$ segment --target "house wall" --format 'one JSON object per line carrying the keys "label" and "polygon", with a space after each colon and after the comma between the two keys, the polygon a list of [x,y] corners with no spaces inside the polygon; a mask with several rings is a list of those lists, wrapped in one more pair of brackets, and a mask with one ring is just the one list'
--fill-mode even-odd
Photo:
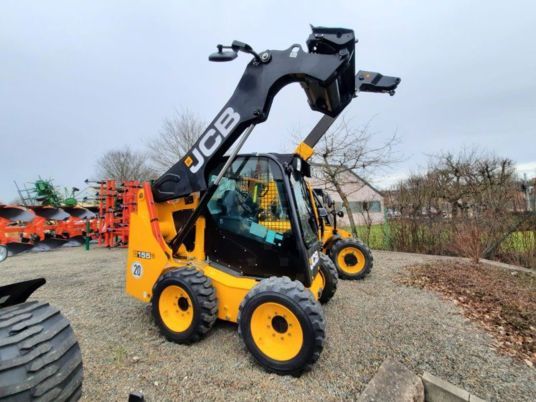
{"label": "house wall", "polygon": [[[379,211],[374,212],[370,211],[368,213],[373,224],[384,223],[384,197],[370,186],[349,172],[347,177],[343,179],[342,187],[344,192],[348,194],[348,199],[351,205],[354,219],[357,225],[366,225],[366,220],[367,212],[363,211],[359,211],[359,203],[368,202],[379,202]],[[322,188],[327,191],[335,202],[338,209],[342,209],[345,214],[343,218],[338,218],[339,225],[344,226],[349,226],[349,221],[346,210],[342,206],[342,201],[338,193],[327,188],[320,179],[315,177],[315,168],[313,167],[313,172],[310,182],[313,187]]]}

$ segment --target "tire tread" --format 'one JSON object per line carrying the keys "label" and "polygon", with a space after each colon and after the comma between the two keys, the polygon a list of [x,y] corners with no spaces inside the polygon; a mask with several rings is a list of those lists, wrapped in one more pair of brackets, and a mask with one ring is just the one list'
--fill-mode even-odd
{"label": "tire tread", "polygon": [[[216,292],[210,279],[201,272],[193,268],[179,268],[169,270],[160,277],[153,287],[153,296],[161,285],[163,281],[172,280],[184,281],[189,285],[195,297],[197,297],[202,310],[200,314],[201,319],[192,335],[189,339],[180,343],[193,343],[198,341],[208,333],[213,326],[217,318],[217,305]],[[161,333],[170,341],[177,342],[164,328],[160,327]]]}
{"label": "tire tread", "polygon": [[245,345],[244,336],[241,327],[242,312],[247,303],[256,296],[264,292],[272,292],[284,294],[296,303],[308,316],[313,328],[314,336],[314,342],[313,351],[308,360],[303,366],[291,371],[281,372],[274,368],[263,365],[267,371],[279,374],[289,374],[295,376],[299,376],[303,373],[310,370],[316,361],[318,360],[323,349],[325,337],[325,319],[323,311],[320,305],[309,290],[305,288],[301,282],[297,281],[293,281],[288,277],[272,277],[262,280],[254,287],[249,291],[240,304],[238,316],[238,331],[240,339]]}
{"label": "tire tread", "polygon": [[[10,307],[9,311],[0,311],[0,356],[12,356],[5,359],[0,359],[0,401],[6,400],[29,401],[65,401],[73,395],[77,389],[81,389],[83,373],[82,359],[79,346],[69,322],[58,310],[47,303],[30,302]],[[13,320],[14,316],[20,319]]]}

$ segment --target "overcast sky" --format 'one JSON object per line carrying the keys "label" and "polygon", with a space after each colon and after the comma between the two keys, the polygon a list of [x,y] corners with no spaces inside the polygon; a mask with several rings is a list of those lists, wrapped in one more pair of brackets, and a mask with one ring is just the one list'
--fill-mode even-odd
{"label": "overcast sky", "polygon": [[[404,160],[390,171],[378,173],[371,181],[382,186],[426,164],[428,154],[477,145],[514,160],[529,174],[536,175],[536,3],[532,1],[307,1],[194,1],[0,1],[0,200],[10,201],[16,196],[13,180],[24,185],[40,176],[54,179],[57,185],[83,187],[83,180],[94,175],[96,159],[107,150],[128,145],[138,150],[161,129],[162,121],[180,108],[187,108],[209,122],[229,98],[249,59],[243,55],[231,63],[209,63],[207,57],[218,43],[229,44],[234,38],[251,44],[257,51],[288,48],[292,43],[304,43],[310,31],[308,24],[354,28],[359,41],[357,48],[357,67],[403,78],[396,96],[362,94],[344,112],[359,125],[373,118],[374,140],[380,143],[396,131],[402,141],[397,150]],[[309,109],[302,89],[297,84],[286,88],[276,97],[268,123],[258,126],[246,145],[246,151],[283,151],[290,146],[290,131],[300,127],[306,135],[321,115]]]}

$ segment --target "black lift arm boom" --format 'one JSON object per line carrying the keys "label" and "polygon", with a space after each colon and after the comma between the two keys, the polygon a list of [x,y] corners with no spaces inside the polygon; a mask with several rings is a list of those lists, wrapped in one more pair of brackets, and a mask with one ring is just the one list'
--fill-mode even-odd
{"label": "black lift arm boom", "polygon": [[267,119],[273,99],[280,89],[293,82],[300,82],[306,93],[311,108],[335,118],[350,102],[355,95],[355,38],[352,29],[313,27],[313,31],[307,41],[308,52],[303,50],[301,46],[296,44],[285,50],[269,50],[256,54],[249,45],[235,41],[230,47],[218,46],[218,52],[210,56],[211,61],[228,61],[234,59],[238,51],[246,52],[254,56],[248,65],[232,96],[189,152],[157,180],[153,186],[154,199],[158,202],[174,199],[196,192],[208,190],[206,172],[212,168],[231,147],[247,127],[263,122]]}
{"label": "black lift arm boom", "polygon": [[[384,76],[380,73],[365,71],[359,71],[355,77],[355,91],[356,95],[361,92],[387,93],[393,96],[397,87],[401,81],[399,77]],[[301,156],[304,160],[308,160],[313,154],[313,149],[323,136],[329,129],[335,121],[337,116],[324,115],[318,122],[305,139],[296,148],[295,153]]]}

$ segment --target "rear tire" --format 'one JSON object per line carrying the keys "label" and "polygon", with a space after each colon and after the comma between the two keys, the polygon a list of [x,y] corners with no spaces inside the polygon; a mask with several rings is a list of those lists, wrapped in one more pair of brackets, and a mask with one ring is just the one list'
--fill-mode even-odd
{"label": "rear tire", "polygon": [[324,287],[321,295],[319,299],[320,303],[324,304],[330,301],[336,292],[337,288],[338,279],[338,275],[336,267],[332,260],[324,253],[320,253],[320,260],[319,271],[322,276],[324,280]]}
{"label": "rear tire", "polygon": [[199,271],[192,268],[181,268],[168,271],[160,277],[153,287],[152,308],[153,317],[162,334],[170,341],[177,343],[192,343],[201,339],[212,327],[217,318],[217,304],[215,290],[209,278]]}
{"label": "rear tire", "polygon": [[268,371],[283,375],[289,375],[299,376],[305,371],[310,369],[318,359],[322,351],[325,337],[325,320],[321,306],[314,298],[311,292],[298,281],[292,281],[287,277],[271,277],[260,282],[247,294],[240,305],[238,319],[238,329],[239,335],[256,361]]}
{"label": "rear tire", "polygon": [[340,278],[352,280],[357,280],[362,279],[369,274],[373,266],[373,257],[369,248],[363,243],[355,239],[346,239],[337,241],[332,248],[330,254],[333,261],[337,269]]}
{"label": "rear tire", "polygon": [[14,401],[21,402],[41,400],[48,401],[77,401],[81,395],[83,371],[81,351],[69,322],[58,310],[47,303],[31,301],[0,309],[0,401]]}

